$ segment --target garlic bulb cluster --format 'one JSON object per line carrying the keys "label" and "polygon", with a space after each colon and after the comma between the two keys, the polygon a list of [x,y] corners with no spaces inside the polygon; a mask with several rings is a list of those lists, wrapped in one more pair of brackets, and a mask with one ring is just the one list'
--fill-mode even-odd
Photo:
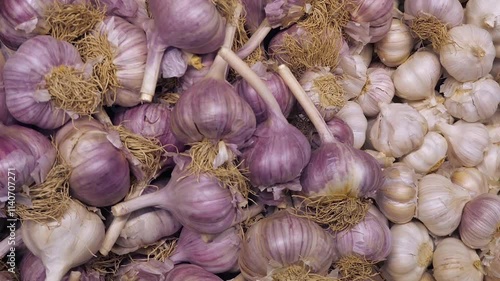
{"label": "garlic bulb cluster", "polygon": [[461,217],[465,204],[471,200],[471,196],[467,190],[451,182],[451,180],[441,175],[435,174],[429,174],[420,179],[418,186],[418,194],[417,217],[429,230],[432,233],[439,236],[443,236],[451,234],[460,224]]}
{"label": "garlic bulb cluster", "polygon": [[472,167],[478,165],[483,160],[485,151],[490,143],[488,131],[485,125],[478,123],[470,123],[460,120],[451,125],[444,123],[437,124],[437,127],[447,140],[449,148],[448,153],[449,158],[452,158],[465,167]]}
{"label": "garlic bulb cluster", "polygon": [[360,149],[363,145],[365,143],[368,124],[367,118],[363,113],[361,106],[357,103],[353,101],[348,101],[344,107],[337,113],[336,117],[337,117],[347,123],[353,132],[354,140],[353,147]]}
{"label": "garlic bulb cluster", "polygon": [[442,122],[449,124],[453,124],[454,120],[453,116],[449,113],[444,105],[445,98],[436,91],[430,97],[423,100],[417,101],[406,101],[408,104],[418,110],[419,112],[427,121],[429,131],[437,131],[436,124]]}
{"label": "garlic bulb cluster", "polygon": [[497,1],[493,0],[468,0],[465,11],[465,22],[468,24],[472,24],[482,28],[488,31],[492,37],[493,41],[496,51],[496,57],[500,59],[500,23],[499,19],[500,13],[500,7]]}
{"label": "garlic bulb cluster", "polygon": [[379,41],[374,44],[375,48],[375,51],[384,65],[391,67],[395,67],[403,63],[410,55],[414,45],[414,39],[411,33],[410,29],[403,21],[399,19],[393,18],[389,32]]}
{"label": "garlic bulb cluster", "polygon": [[482,281],[484,276],[482,270],[480,258],[476,252],[465,245],[458,238],[445,238],[438,244],[434,253],[433,264],[433,274],[436,280],[437,281],[455,281],[459,280],[464,281]]}
{"label": "garlic bulb cluster", "polygon": [[403,157],[401,161],[405,163],[412,168],[418,173],[425,174],[433,172],[438,169],[445,160],[447,152],[448,146],[446,139],[440,134],[436,132],[428,132],[425,136],[422,145],[416,150],[410,153]]}
{"label": "garlic bulb cluster", "polygon": [[369,117],[377,115],[380,111],[378,103],[390,103],[394,96],[394,85],[389,72],[381,68],[369,68],[367,71],[367,80],[360,95],[358,96],[356,100],[363,110],[364,114]]}
{"label": "garlic bulb cluster", "polygon": [[428,130],[427,122],[423,116],[416,110],[407,104],[395,103],[389,104],[380,104],[380,112],[375,122],[369,131],[369,135],[370,141],[375,149],[384,153],[389,156],[400,157],[413,151],[422,145],[425,136]]}
{"label": "garlic bulb cluster", "polygon": [[489,74],[487,76],[475,81],[462,83],[449,76],[441,86],[440,90],[446,98],[444,104],[449,112],[453,117],[462,119],[468,122],[476,122],[490,118],[496,111],[500,102],[500,86]]}
{"label": "garlic bulb cluster", "polygon": [[473,249],[484,249],[494,239],[500,239],[500,232],[499,228],[500,224],[500,197],[497,195],[486,193],[475,198],[466,204],[463,213],[459,229],[460,237],[464,244]]}
{"label": "garlic bulb cluster", "polygon": [[434,247],[433,242],[426,227],[422,223],[414,221],[399,225],[391,226],[392,248],[390,253],[382,268],[382,274],[386,279],[396,281],[420,281],[427,268],[432,262]]}
{"label": "garlic bulb cluster", "polygon": [[440,62],[450,76],[461,82],[474,81],[487,75],[491,71],[496,52],[493,44],[491,35],[484,29],[468,24],[464,24],[450,29],[449,34],[451,42],[443,46],[439,51]]}
{"label": "garlic bulb cluster", "polygon": [[414,170],[404,163],[399,162],[388,168],[384,169],[383,173],[384,177],[384,182],[377,192],[376,201],[381,212],[393,223],[406,223],[412,220],[415,215],[417,206],[417,187],[416,185],[418,176],[415,174]]}
{"label": "garlic bulb cluster", "polygon": [[393,75],[394,84],[396,91],[396,96],[409,100],[420,100],[431,97],[434,93],[434,89],[441,75],[441,66],[438,56],[432,51],[425,49],[421,49],[409,57],[405,62],[398,66]]}
{"label": "garlic bulb cluster", "polygon": [[104,238],[105,230],[104,224],[98,215],[92,212],[88,211],[86,207],[76,201],[71,201],[68,209],[59,222],[55,221],[51,221],[47,223],[39,223],[32,221],[24,221],[22,228],[22,234],[23,240],[28,249],[36,256],[41,259],[46,269],[46,281],[60,281],[69,270],[90,260],[99,249]]}

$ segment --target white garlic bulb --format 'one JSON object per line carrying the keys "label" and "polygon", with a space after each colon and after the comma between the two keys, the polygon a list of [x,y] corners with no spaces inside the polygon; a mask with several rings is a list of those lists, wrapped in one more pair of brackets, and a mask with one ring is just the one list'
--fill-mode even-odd
{"label": "white garlic bulb", "polygon": [[104,224],[98,215],[89,211],[81,204],[74,201],[71,201],[68,209],[59,222],[53,221],[46,223],[39,223],[32,221],[24,221],[22,228],[22,233],[23,241],[29,250],[36,256],[42,260],[46,270],[46,281],[60,281],[67,272],[72,268],[85,263],[92,258],[99,249],[104,238],[105,232],[105,228]]}
{"label": "white garlic bulb", "polygon": [[500,102],[500,86],[489,74],[486,76],[476,81],[463,83],[458,81],[451,77],[448,77],[441,86],[440,90],[446,98],[444,104],[451,115],[469,122],[475,122],[487,119],[494,115]]}
{"label": "white garlic bulb", "polygon": [[402,64],[397,68],[393,75],[394,84],[396,91],[396,96],[409,100],[421,100],[429,97],[434,94],[434,89],[441,75],[441,67],[438,56],[432,51],[425,49],[421,49],[412,55]]}
{"label": "white garlic bulb", "polygon": [[406,223],[412,220],[415,215],[417,206],[417,187],[416,183],[418,178],[413,169],[404,163],[398,162],[392,166],[383,170],[384,182],[377,192],[376,202],[381,212],[393,223]]}
{"label": "white garlic bulb", "polygon": [[449,150],[448,148],[449,157],[457,161],[462,165],[466,167],[472,167],[481,163],[484,157],[484,153],[489,145],[489,135],[485,125],[478,123],[470,123],[460,120],[451,125],[444,123],[437,124],[437,128],[444,136],[448,142]]}
{"label": "white garlic bulb", "polygon": [[452,42],[445,45],[440,48],[439,52],[441,64],[452,77],[461,82],[474,81],[487,75],[491,71],[496,52],[493,44],[491,35],[484,29],[468,24],[464,24],[450,29],[448,33]]}
{"label": "white garlic bulb", "polygon": [[450,124],[454,123],[454,118],[449,113],[444,105],[445,98],[436,91],[435,91],[433,95],[423,100],[417,101],[405,101],[411,106],[418,110],[421,115],[427,120],[428,126],[429,131],[437,131],[436,124],[440,122],[444,122]]}
{"label": "white garlic bulb", "polygon": [[353,146],[358,149],[362,147],[365,142],[368,123],[367,119],[363,113],[363,111],[359,104],[353,101],[348,101],[344,107],[336,114],[336,118],[337,117],[347,123],[353,132],[354,140]]}
{"label": "white garlic bulb", "polygon": [[500,143],[491,143],[488,147],[484,155],[483,161],[477,165],[478,170],[486,175],[490,181],[494,181],[498,182],[500,179]]}
{"label": "white garlic bulb", "polygon": [[465,20],[467,24],[472,24],[477,26],[486,30],[491,34],[496,51],[496,57],[500,59],[500,7],[497,0],[468,0],[465,11]]}
{"label": "white garlic bulb", "polygon": [[434,272],[434,276],[437,281],[483,281],[483,276],[480,259],[477,253],[463,244],[459,239],[450,237],[443,240],[438,244],[434,253],[433,264]]}
{"label": "white garlic bulb", "polygon": [[366,116],[370,117],[374,116],[378,114],[380,110],[378,104],[381,103],[390,103],[394,96],[394,85],[389,72],[383,69],[379,68],[369,68],[367,71],[367,80],[365,85],[361,93],[356,100],[363,110],[363,112]]}
{"label": "white garlic bulb", "polygon": [[488,193],[485,193],[475,198],[466,204],[463,212],[459,230],[460,236],[465,245],[474,249],[484,249],[495,239],[500,239],[500,232],[499,228],[500,224],[500,197],[496,195]]}
{"label": "white garlic bulb", "polygon": [[463,209],[466,203],[470,201],[471,197],[468,191],[461,187],[452,183],[450,179],[438,174],[428,174],[421,179],[418,184],[418,193],[417,218],[428,228],[430,232],[438,236],[443,236],[451,234],[459,225]]}
{"label": "white garlic bulb", "polygon": [[393,18],[389,32],[379,41],[375,43],[375,51],[379,57],[382,63],[390,67],[394,67],[398,66],[404,62],[410,55],[413,48],[414,43],[414,39],[411,33],[410,29],[401,19]]}
{"label": "white garlic bulb", "polygon": [[433,242],[426,227],[419,222],[410,222],[405,224],[395,225],[391,227],[392,245],[392,249],[382,268],[383,276],[387,279],[395,281],[419,281],[432,261],[434,246]]}
{"label": "white garlic bulb", "polygon": [[379,105],[381,111],[369,132],[369,138],[371,143],[375,149],[384,153],[388,156],[392,156],[398,158],[415,150],[423,143],[424,137],[428,130],[426,119],[416,110],[407,104],[395,103]]}
{"label": "white garlic bulb", "polygon": [[488,180],[486,176],[476,168],[471,168],[461,167],[454,170],[451,175],[450,179],[453,183],[458,185],[468,190],[472,198],[474,198],[489,191]]}
{"label": "white garlic bulb", "polygon": [[436,132],[428,132],[424,138],[423,144],[416,150],[408,154],[402,158],[402,162],[413,168],[417,173],[427,174],[433,172],[439,168],[441,164],[445,161],[446,156],[448,147],[446,139],[443,136]]}

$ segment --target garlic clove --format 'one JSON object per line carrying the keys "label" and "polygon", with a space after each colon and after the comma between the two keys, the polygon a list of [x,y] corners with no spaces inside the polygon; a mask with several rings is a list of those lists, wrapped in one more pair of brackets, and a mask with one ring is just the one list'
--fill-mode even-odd
{"label": "garlic clove", "polygon": [[365,142],[368,123],[367,119],[363,113],[361,106],[357,103],[353,101],[348,101],[344,107],[337,113],[336,117],[337,117],[347,123],[353,132],[354,138],[354,142],[353,147],[360,149]]}
{"label": "garlic clove", "polygon": [[407,155],[403,157],[401,161],[405,163],[419,173],[424,174],[430,173],[436,171],[445,160],[447,152],[448,147],[446,139],[437,132],[428,132],[424,138],[423,144],[416,150]]}
{"label": "garlic clove", "polygon": [[410,29],[401,19],[393,18],[389,32],[379,41],[375,43],[375,51],[379,57],[382,63],[390,67],[395,67],[403,63],[410,55],[413,48],[414,43],[414,39],[411,33]]}
{"label": "garlic clove", "polygon": [[369,117],[374,116],[378,114],[380,110],[378,104],[381,103],[390,103],[394,96],[394,85],[391,78],[390,73],[384,69],[380,68],[369,68],[367,72],[367,80],[360,94],[356,100],[363,110],[364,114]]}
{"label": "garlic clove", "polygon": [[438,281],[482,281],[483,279],[482,266],[478,254],[473,250],[464,245],[459,239],[453,238],[446,238],[438,244],[434,253],[433,264],[434,277]]}
{"label": "garlic clove", "polygon": [[487,177],[481,172],[475,168],[470,168],[462,167],[454,170],[450,177],[451,181],[456,184],[468,190],[472,197],[473,198],[485,193],[488,193],[489,189]]}

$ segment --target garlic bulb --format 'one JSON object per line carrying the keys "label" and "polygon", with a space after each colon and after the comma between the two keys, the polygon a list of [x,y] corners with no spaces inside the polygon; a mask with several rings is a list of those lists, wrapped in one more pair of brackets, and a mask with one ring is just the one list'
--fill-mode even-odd
{"label": "garlic bulb", "polygon": [[416,110],[407,104],[392,103],[390,104],[383,104],[379,105],[381,111],[369,132],[370,141],[376,150],[380,151],[389,156],[400,157],[413,151],[419,147],[423,143],[424,137],[427,132],[427,122],[423,116]]}
{"label": "garlic bulb", "polygon": [[485,193],[475,198],[466,204],[463,213],[459,230],[460,236],[464,244],[473,249],[483,249],[494,239],[500,239],[500,197],[493,194]]}
{"label": "garlic bulb", "polygon": [[378,114],[380,110],[378,104],[381,103],[390,103],[394,96],[394,85],[389,72],[385,71],[384,69],[378,68],[369,68],[367,71],[367,80],[365,85],[361,93],[356,100],[363,110],[364,114],[369,117],[374,116]]}
{"label": "garlic bulb", "polygon": [[403,63],[410,55],[413,48],[414,43],[414,39],[411,33],[410,29],[401,19],[393,18],[389,32],[379,41],[375,43],[375,51],[379,57],[382,63],[390,67],[395,67]]}
{"label": "garlic bulb", "polygon": [[72,268],[85,263],[90,260],[99,249],[104,238],[105,230],[104,224],[101,220],[98,215],[87,210],[85,206],[72,200],[68,209],[59,222],[55,221],[51,221],[47,223],[39,223],[32,221],[24,221],[22,228],[22,234],[23,240],[28,249],[36,256],[41,259],[46,269],[46,281],[60,281],[67,272]]}
{"label": "garlic bulb", "polygon": [[440,48],[439,52],[441,64],[452,77],[461,82],[474,81],[487,75],[491,71],[495,55],[495,48],[493,44],[491,35],[484,29],[468,24],[464,24],[450,29],[448,33],[452,42],[445,45]]}
{"label": "garlic bulb", "polygon": [[418,110],[419,112],[427,121],[429,131],[437,131],[436,124],[440,122],[444,122],[448,124],[452,124],[454,122],[454,118],[449,114],[444,104],[445,98],[436,91],[435,91],[434,95],[430,96],[430,97],[420,101],[406,101],[408,104]]}
{"label": "garlic bulb", "polygon": [[394,84],[396,91],[396,96],[409,100],[419,100],[427,98],[434,94],[434,89],[441,75],[441,67],[438,56],[430,50],[425,49],[421,49],[409,57],[403,64],[399,65],[393,75]]}
{"label": "garlic bulb", "polygon": [[491,34],[496,51],[496,57],[500,59],[500,19],[499,21],[500,13],[500,7],[496,0],[468,0],[465,11],[465,22],[468,24],[472,24],[482,28],[486,30]]}
{"label": "garlic bulb", "polygon": [[350,55],[346,54],[346,55],[340,57],[339,62],[338,68],[334,71],[336,75],[337,74],[341,74],[343,78],[340,82],[346,94],[346,99],[351,99],[358,96],[361,92],[363,88],[366,83],[367,77],[367,66],[364,61],[362,55]]}
{"label": "garlic bulb", "polygon": [[441,164],[443,163],[446,157],[448,147],[446,139],[443,136],[436,132],[428,132],[425,136],[422,145],[416,150],[407,155],[402,158],[402,162],[413,168],[417,173],[427,174],[433,172],[438,169]]}
{"label": "garlic bulb", "polygon": [[360,105],[353,101],[347,101],[346,105],[337,113],[336,117],[337,117],[347,123],[353,132],[354,138],[354,142],[353,147],[360,149],[363,145],[365,143],[367,130],[368,122],[366,118]]}
{"label": "garlic bulb", "polygon": [[434,253],[433,264],[434,272],[434,276],[437,281],[483,281],[483,276],[480,259],[477,253],[463,244],[458,238],[445,238],[438,244]]}
{"label": "garlic bulb", "polygon": [[456,184],[468,190],[472,198],[474,198],[489,191],[488,181],[485,175],[476,168],[471,168],[461,167],[454,170],[450,177],[451,181]]}
{"label": "garlic bulb", "polygon": [[424,225],[419,222],[411,222],[404,224],[391,226],[392,245],[392,249],[382,268],[383,276],[387,279],[395,281],[419,281],[428,267],[431,263],[434,249],[434,245],[428,231]]}
{"label": "garlic bulb", "polygon": [[451,77],[448,77],[440,87],[440,92],[443,93],[446,98],[444,104],[450,114],[456,118],[462,119],[468,122],[475,122],[487,119],[494,115],[500,102],[500,86],[496,81],[492,79],[491,75],[487,75],[487,76],[476,81],[463,83],[458,81]]}
{"label": "garlic bulb", "polygon": [[381,212],[393,223],[408,223],[415,215],[417,204],[417,185],[416,187],[417,176],[414,171],[414,170],[404,163],[399,162],[383,170],[384,182],[377,192],[376,202]]}
{"label": "garlic bulb", "polygon": [[485,174],[489,179],[491,181],[500,181],[500,143],[491,143],[488,147],[484,155],[483,161],[477,165],[478,170]]}
{"label": "garlic bulb", "polygon": [[418,194],[417,217],[428,228],[430,232],[436,235],[441,236],[449,235],[457,228],[460,223],[461,215],[465,204],[470,201],[471,197],[468,191],[461,187],[452,183],[450,179],[438,174],[430,174],[423,177],[418,184]]}
{"label": "garlic bulb", "polygon": [[490,142],[489,139],[488,131],[484,125],[480,123],[470,123],[460,120],[451,125],[444,123],[438,123],[437,127],[447,140],[449,148],[448,150],[449,156],[456,160],[462,165],[466,167],[472,167],[478,165],[482,161],[484,157],[483,155]]}

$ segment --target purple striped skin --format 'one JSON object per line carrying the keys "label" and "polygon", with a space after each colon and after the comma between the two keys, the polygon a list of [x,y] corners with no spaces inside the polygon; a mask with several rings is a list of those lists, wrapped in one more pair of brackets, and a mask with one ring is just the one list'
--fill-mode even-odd
{"label": "purple striped skin", "polygon": [[176,266],[175,266],[173,270],[169,272],[166,277],[165,281],[201,281],[199,280],[208,281],[223,281],[222,279],[198,266],[190,264],[181,264]]}

